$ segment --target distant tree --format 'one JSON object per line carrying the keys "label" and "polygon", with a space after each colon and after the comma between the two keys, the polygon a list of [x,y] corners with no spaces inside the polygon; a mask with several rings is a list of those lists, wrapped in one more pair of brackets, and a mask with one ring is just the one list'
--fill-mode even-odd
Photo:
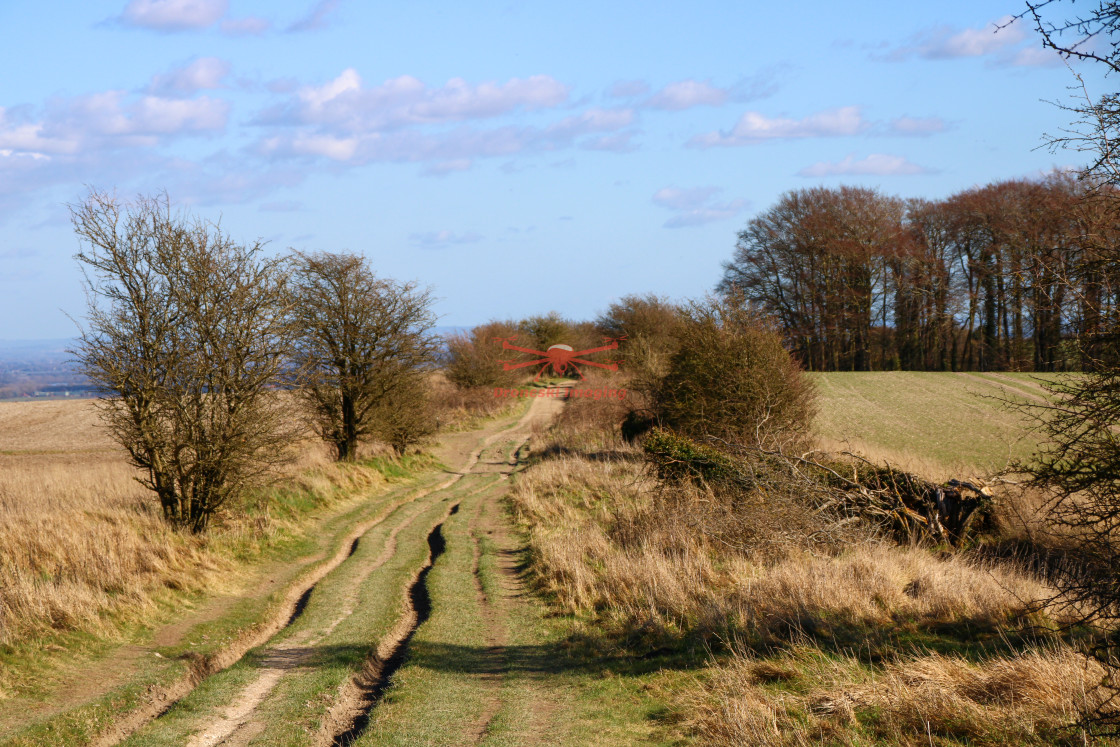
{"label": "distant tree", "polygon": [[501,347],[501,340],[516,338],[520,332],[513,321],[493,321],[475,327],[466,333],[452,335],[447,338],[447,349],[445,357],[445,372],[449,380],[460,388],[489,387],[511,387],[517,382],[522,372],[505,370],[501,361],[511,355]]}
{"label": "distant tree", "polygon": [[730,293],[721,298],[692,303],[683,309],[678,350],[671,356],[655,396],[658,422],[702,442],[714,437],[732,444],[770,447],[801,442],[810,428],[814,410],[814,388],[784,347],[780,332],[758,313],[748,308],[741,295]]}
{"label": "distant tree", "polygon": [[547,314],[525,318],[517,323],[519,335],[518,344],[540,350],[545,350],[554,344],[567,344],[576,349],[588,348],[600,343],[601,338],[593,323],[587,322],[578,322],[567,319],[557,312],[553,311]]}
{"label": "distant tree", "polygon": [[630,399],[631,406],[646,416],[651,409],[653,395],[665,373],[669,357],[678,349],[682,311],[679,305],[654,294],[624,296],[609,306],[596,322],[600,335],[609,338],[625,338],[622,349],[624,353],[624,371],[628,378],[628,389],[637,396]]}
{"label": "distant tree", "polygon": [[167,521],[197,533],[205,530],[214,512],[260,482],[283,454],[290,434],[284,425],[281,397],[269,388],[281,372],[287,350],[282,272],[278,262],[261,258],[261,243],[245,245],[232,240],[218,225],[172,212],[167,195],[140,197],[131,203],[95,190],[80,204],[70,206],[71,221],[83,248],[76,256],[84,272],[89,314],[74,352],[82,372],[102,391],[98,406],[113,438],[125,448],[132,464],[143,472],[142,483],[157,495]]}
{"label": "distant tree", "polygon": [[866,188],[844,187],[833,189],[820,187],[784,193],[776,205],[752,219],[740,234],[733,259],[726,264],[719,292],[741,292],[751,304],[778,319],[785,336],[805,365],[814,370],[866,370],[881,366],[888,356],[881,341],[877,343],[874,328],[886,328],[889,262],[907,237],[903,223],[903,201]]}
{"label": "distant tree", "polygon": [[294,339],[291,357],[297,393],[307,405],[312,427],[334,449],[339,460],[354,461],[360,439],[378,434],[390,412],[389,403],[396,401],[400,407],[419,406],[420,399],[403,397],[403,393],[423,390],[419,380],[428,376],[441,346],[438,338],[431,332],[435,322],[430,291],[411,284],[378,277],[359,254],[297,253],[291,259],[289,289],[290,322]]}

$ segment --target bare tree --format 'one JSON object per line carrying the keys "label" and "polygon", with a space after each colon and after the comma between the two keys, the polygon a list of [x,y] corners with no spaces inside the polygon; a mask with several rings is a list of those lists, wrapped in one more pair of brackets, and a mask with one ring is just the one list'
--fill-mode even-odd
{"label": "bare tree", "polygon": [[422,391],[420,379],[427,376],[440,348],[438,339],[431,331],[435,322],[430,291],[416,285],[377,277],[360,255],[338,253],[295,254],[292,259],[289,288],[291,296],[290,315],[294,339],[292,354],[299,394],[308,406],[312,426],[321,437],[333,447],[339,460],[354,461],[360,439],[378,434],[379,412],[384,420],[389,402],[405,408],[423,406],[423,402],[414,398],[399,399],[404,391]]}
{"label": "bare tree", "polygon": [[[1050,147],[1088,153],[1090,160],[1079,175],[1091,193],[1071,214],[1080,231],[1081,261],[1073,266],[1046,256],[1038,258],[1075,299],[1084,323],[1079,345],[1086,370],[1081,376],[1049,385],[1053,401],[1032,409],[1041,422],[1045,446],[1026,467],[1034,487],[1049,496],[1048,515],[1062,536],[1074,539],[1079,562],[1057,570],[1052,579],[1059,593],[1051,602],[1064,603],[1093,634],[1083,638],[1083,649],[1105,666],[1106,674],[1101,684],[1109,695],[1093,712],[1082,715],[1082,724],[1095,734],[1120,735],[1120,587],[1115,569],[1120,562],[1120,441],[1120,317],[1117,313],[1120,291],[1120,242],[1116,241],[1120,212],[1120,97],[1110,92],[1094,100],[1080,75],[1075,72],[1078,92],[1074,105],[1065,106],[1076,122],[1060,135],[1047,137]],[[1120,73],[1120,3],[1099,1],[1064,11],[1065,1],[1027,2],[1028,10],[1019,16],[1032,18],[1044,44],[1066,58],[1103,65],[1106,73]]]}
{"label": "bare tree", "polygon": [[167,196],[141,197],[130,203],[94,190],[81,204],[70,206],[71,221],[83,247],[76,257],[84,271],[89,315],[74,352],[83,373],[104,392],[98,402],[106,425],[144,476],[139,480],[158,495],[166,519],[197,533],[205,529],[216,510],[260,481],[280,458],[287,438],[277,393],[268,389],[281,370],[286,351],[281,270],[276,261],[261,259],[261,243],[237,244],[215,224],[172,212]]}

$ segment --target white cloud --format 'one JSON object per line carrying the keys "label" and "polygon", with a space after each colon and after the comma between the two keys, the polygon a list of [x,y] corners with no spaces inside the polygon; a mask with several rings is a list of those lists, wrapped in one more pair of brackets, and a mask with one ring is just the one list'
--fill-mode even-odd
{"label": "white cloud", "polygon": [[256,152],[272,159],[322,157],[354,165],[376,162],[422,162],[430,164],[426,174],[436,175],[466,168],[471,159],[558,150],[573,147],[620,152],[633,150],[635,111],[630,108],[589,108],[542,125],[508,124],[485,129],[463,123],[499,118],[520,112],[545,110],[569,104],[569,87],[546,75],[474,84],[457,77],[438,87],[430,87],[416,77],[403,75],[369,87],[352,67],[320,85],[297,87],[282,103],[255,116],[254,124],[268,129],[258,142]]}
{"label": "white cloud", "polygon": [[125,132],[140,134],[171,135],[200,134],[225,129],[231,107],[227,101],[206,97],[187,100],[169,99],[147,95],[129,109],[127,116],[130,123]]}
{"label": "white cloud", "polygon": [[[927,29],[911,37],[907,42],[888,51],[882,58],[891,61],[900,61],[916,57],[929,60],[945,60],[989,57],[994,64],[1020,66],[1050,66],[1062,64],[1061,60],[1055,52],[1031,45],[1037,44],[1033,35],[1027,33],[1022,22],[1009,15],[1005,15],[981,27],[960,29],[944,26]],[[1032,44],[1024,47],[1024,42]]]}
{"label": "white cloud", "polygon": [[219,20],[228,10],[228,0],[130,0],[120,15],[120,20],[128,25],[162,31],[173,31],[196,30],[209,27]]}
{"label": "white cloud", "polygon": [[780,139],[850,136],[864,132],[870,126],[856,105],[825,110],[800,119],[784,118],[771,118],[755,111],[746,112],[730,131],[712,132],[696,136],[688,144],[700,147],[747,145],[767,140]]}
{"label": "white cloud", "polygon": [[654,193],[652,200],[660,206],[675,210],[684,210],[693,209],[701,206],[717,193],[721,191],[720,187],[709,186],[686,189],[672,187],[663,188]]}
{"label": "white cloud", "polygon": [[892,134],[910,136],[923,136],[946,131],[946,123],[940,118],[935,116],[927,117],[917,117],[901,116],[891,121],[888,130]]}
{"label": "white cloud", "polygon": [[75,153],[79,147],[78,139],[72,136],[65,136],[61,134],[46,134],[43,122],[16,122],[7,117],[5,108],[0,107],[0,147],[10,155],[53,154],[57,155]]}
{"label": "white cloud", "polygon": [[664,187],[653,194],[652,202],[676,213],[662,225],[667,228],[676,228],[693,227],[731,218],[742,212],[748,205],[747,200],[737,199],[722,203],[713,203],[711,199],[723,189],[713,186],[682,189],[674,187]]}
{"label": "white cloud", "polygon": [[193,61],[186,65],[173,69],[165,74],[154,76],[148,88],[149,92],[177,95],[190,95],[202,90],[221,88],[223,79],[230,73],[230,63],[217,57],[203,57]]}
{"label": "white cloud", "polygon": [[1005,28],[998,28],[1012,22],[1012,16],[1004,16],[994,22],[983,27],[964,29],[955,33],[943,28],[929,32],[924,40],[915,51],[919,56],[929,59],[949,59],[965,57],[977,57],[1001,51],[1022,41],[1025,37],[1021,24],[1013,23]]}
{"label": "white cloud", "polygon": [[850,154],[839,162],[818,162],[797,172],[799,176],[815,177],[865,175],[883,176],[902,175],[911,175],[931,173],[929,169],[913,163],[901,156],[882,154],[871,154],[864,158],[858,159]]}
{"label": "white cloud", "polygon": [[[460,127],[447,131],[432,133],[411,129],[398,129],[386,132],[341,133],[322,131],[303,131],[293,134],[282,132],[263,138],[256,149],[264,156],[280,158],[291,157],[324,156],[353,165],[376,162],[452,162],[482,157],[502,157],[528,152],[553,151],[584,143],[584,138],[623,127],[632,120],[632,113],[606,113],[601,110],[592,110],[583,114],[566,118],[546,127],[506,126],[489,129]],[[588,146],[602,145],[592,139]]]}
{"label": "white cloud", "polygon": [[499,116],[518,110],[536,110],[555,107],[568,102],[569,87],[544,74],[522,79],[513,78],[504,83],[488,82],[472,85],[460,78],[453,78],[440,88],[430,88],[414,76],[404,75],[388,80],[379,86],[365,87],[360,73],[349,67],[336,78],[322,85],[301,87],[285,105],[261,114],[259,124],[316,124],[335,130],[353,132],[372,131],[418,124],[433,124]]}
{"label": "white cloud", "polygon": [[674,228],[695,227],[732,218],[741,213],[748,204],[746,200],[738,199],[726,203],[707,206],[681,212],[666,221],[663,226],[667,228]]}
{"label": "white cloud", "polygon": [[720,106],[728,100],[728,91],[714,86],[706,81],[698,81],[689,79],[668,84],[645,102],[645,106],[652,108],[678,111],[701,105],[713,106]]}
{"label": "white cloud", "polygon": [[45,154],[31,151],[15,151],[11,149],[4,149],[0,148],[0,158],[29,158],[33,160],[49,160],[51,157]]}
{"label": "white cloud", "polygon": [[272,25],[270,21],[264,18],[255,16],[249,16],[244,18],[234,19],[227,19],[223,20],[220,27],[223,34],[230,36],[246,36],[261,35],[270,29]]}
{"label": "white cloud", "polygon": [[299,135],[291,141],[291,151],[296,155],[322,156],[337,161],[346,161],[351,159],[356,152],[360,142],[358,138],[353,137],[345,138],[328,135]]}
{"label": "white cloud", "polygon": [[16,122],[0,107],[0,148],[15,153],[39,154],[96,160],[104,156],[103,152],[124,148],[148,148],[177,137],[207,135],[223,130],[227,124],[230,108],[228,102],[216,98],[174,99],[149,95],[132,98],[125,91],[108,91],[69,99],[52,99],[37,119],[26,118]]}
{"label": "white cloud", "polygon": [[1019,49],[1009,58],[1008,63],[1013,66],[1022,67],[1053,67],[1064,66],[1066,63],[1060,55],[1054,50],[1046,48],[1032,46]]}
{"label": "white cloud", "polygon": [[458,234],[446,230],[414,233],[409,236],[410,243],[423,247],[432,248],[457,244],[462,244],[478,242],[483,238],[480,234],[473,232]]}

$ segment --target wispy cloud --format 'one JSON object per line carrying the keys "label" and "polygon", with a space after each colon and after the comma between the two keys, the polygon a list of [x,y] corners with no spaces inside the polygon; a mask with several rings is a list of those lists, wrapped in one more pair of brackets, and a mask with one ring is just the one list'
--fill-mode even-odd
{"label": "wispy cloud", "polygon": [[714,202],[712,198],[723,190],[719,187],[708,186],[683,189],[674,187],[664,187],[653,194],[652,201],[661,207],[674,211],[674,215],[662,225],[667,228],[677,228],[694,227],[732,218],[741,213],[748,205],[747,200],[737,199],[720,203]]}
{"label": "wispy cloud", "polygon": [[902,61],[915,58],[930,60],[948,60],[974,58],[988,58],[991,64],[1017,66],[1050,66],[1061,64],[1061,59],[1054,51],[1040,48],[1033,35],[1027,32],[1022,22],[1008,14],[980,27],[958,28],[943,25],[926,29],[914,35],[901,45],[887,48],[885,53],[875,53],[872,57],[889,61]]}
{"label": "wispy cloud", "polygon": [[287,28],[287,32],[303,32],[323,29],[329,25],[329,17],[339,6],[339,0],[320,0],[311,9],[307,15]]}
{"label": "wispy cloud", "polygon": [[352,165],[383,161],[406,161],[431,163],[426,174],[439,175],[464,168],[473,159],[578,147],[621,152],[633,149],[630,130],[635,120],[635,110],[628,108],[588,108],[541,125],[506,124],[483,129],[477,123],[525,112],[538,112],[569,105],[569,87],[547,75],[473,84],[457,77],[435,88],[412,76],[405,75],[368,87],[355,69],[346,69],[337,77],[320,85],[298,87],[279,104],[260,113],[252,122],[265,129],[255,151],[269,158],[323,158]]}
{"label": "wispy cloud", "polygon": [[913,175],[934,173],[931,169],[912,163],[902,156],[874,153],[858,160],[852,153],[838,162],[818,162],[797,172],[799,176],[813,177],[868,175],[879,176]]}
{"label": "wispy cloud", "polygon": [[668,84],[648,99],[644,105],[650,108],[677,111],[699,106],[719,106],[726,102],[729,96],[728,90],[714,86],[708,81],[699,81],[689,79]]}
{"label": "wispy cloud", "polygon": [[482,240],[483,236],[474,232],[468,232],[460,234],[445,230],[409,234],[409,241],[414,245],[427,248],[435,248],[447,246],[474,243]]}
{"label": "wispy cloud", "polygon": [[256,149],[263,155],[275,158],[322,157],[355,165],[382,161],[397,162],[453,162],[463,159],[510,156],[528,152],[545,152],[567,148],[582,142],[584,137],[623,128],[632,120],[632,112],[616,113],[592,110],[542,127],[508,125],[491,129],[479,129],[465,126],[446,131],[431,133],[408,129],[385,132],[374,131],[349,134],[337,134],[328,132],[300,131],[294,134],[281,133],[262,138]]}
{"label": "wispy cloud", "polygon": [[431,88],[413,76],[403,75],[376,86],[366,86],[357,70],[348,67],[337,78],[318,86],[304,86],[287,102],[260,115],[256,120],[261,124],[316,124],[338,131],[373,131],[414,124],[438,123],[499,116],[519,109],[532,110],[555,107],[567,102],[570,88],[549,76],[541,75],[524,78],[513,78],[504,83],[488,82],[472,85],[461,78],[453,78],[441,87]]}
{"label": "wispy cloud", "polygon": [[690,210],[701,206],[722,189],[718,187],[709,186],[686,189],[671,187],[663,188],[654,193],[652,199],[655,204],[674,210]]}
{"label": "wispy cloud", "polygon": [[644,100],[640,105],[643,108],[668,111],[680,111],[699,106],[720,106],[732,102],[745,102],[764,98],[771,95],[776,91],[780,70],[777,66],[766,69],[755,75],[743,78],[732,85],[724,87],[716,86],[709,80],[686,79],[669,83]]}
{"label": "wispy cloud", "polygon": [[710,132],[696,136],[689,141],[689,145],[702,148],[718,146],[735,146],[748,145],[770,140],[849,136],[861,134],[869,128],[869,123],[863,118],[860,108],[855,105],[825,110],[799,119],[780,117],[772,118],[756,111],[747,111],[731,130]]}
{"label": "wispy cloud", "polygon": [[174,68],[167,73],[154,75],[147,89],[149,93],[176,96],[189,96],[199,91],[221,88],[223,79],[230,73],[230,63],[217,57],[202,57],[182,66]]}
{"label": "wispy cloud", "polygon": [[130,0],[117,19],[126,25],[166,32],[198,30],[210,27],[226,14],[228,7],[228,0]]}
{"label": "wispy cloud", "polygon": [[248,16],[243,18],[233,19],[227,19],[223,20],[220,27],[223,34],[230,36],[254,36],[263,34],[272,28],[272,22],[262,17],[254,16]]}
{"label": "wispy cloud", "polygon": [[893,135],[910,136],[926,136],[946,131],[947,126],[944,120],[936,116],[922,117],[901,116],[890,121],[886,132]]}

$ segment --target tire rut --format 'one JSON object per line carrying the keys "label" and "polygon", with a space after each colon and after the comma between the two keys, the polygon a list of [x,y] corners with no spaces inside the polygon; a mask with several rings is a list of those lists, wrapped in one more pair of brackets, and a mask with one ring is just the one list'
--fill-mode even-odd
{"label": "tire rut", "polygon": [[[325,723],[341,725],[324,743],[337,747],[348,747],[366,730],[373,711],[389,686],[391,678],[404,662],[410,641],[418,628],[430,617],[432,607],[430,593],[427,586],[427,577],[435,562],[447,547],[442,533],[443,521],[432,529],[427,538],[429,554],[407,589],[405,610],[392,631],[380,642],[374,655],[368,659],[361,673],[352,681],[327,718]],[[448,512],[448,517],[457,512],[460,504],[455,504]]]}
{"label": "tire rut", "polygon": [[[288,672],[308,664],[314,657],[316,646],[353,613],[357,602],[358,590],[368,577],[379,569],[395,555],[397,550],[397,535],[432,506],[416,503],[419,507],[394,527],[386,538],[383,550],[375,559],[366,562],[340,602],[340,610],[328,626],[320,631],[305,631],[287,640],[268,647],[261,653],[260,674],[239,692],[232,707],[227,709],[224,715],[210,724],[204,731],[188,742],[189,747],[211,747],[218,744],[238,745],[245,742],[265,727],[252,718],[260,705]],[[315,587],[311,587],[301,599],[305,607]],[[356,539],[347,558],[352,558],[358,543]],[[289,624],[295,622],[299,615],[294,615]]]}
{"label": "tire rut", "polygon": [[[190,659],[188,673],[154,694],[151,701],[121,718],[109,729],[90,742],[93,747],[109,747],[118,744],[146,725],[158,719],[193,691],[205,679],[226,669],[239,661],[249,651],[263,644],[294,623],[303,612],[314,588],[324,577],[348,558],[355,542],[383,521],[402,505],[443,487],[438,487],[418,493],[410,493],[381,511],[375,518],[361,523],[344,538],[335,554],[291,586],[275,612],[254,631],[211,656]],[[445,483],[452,484],[459,478],[453,478]]]}
{"label": "tire rut", "polygon": [[[185,698],[203,681],[240,661],[249,651],[266,643],[297,620],[305,609],[314,588],[322,579],[355,553],[362,538],[402,506],[450,487],[467,475],[476,473],[474,469],[484,453],[497,439],[518,433],[531,423],[536,408],[531,408],[517,421],[486,436],[470,451],[463,466],[438,485],[408,493],[399,500],[386,507],[374,518],[359,524],[341,540],[337,550],[329,559],[309,571],[289,588],[277,609],[267,620],[226,648],[204,658],[200,657],[191,661],[187,673],[154,693],[148,703],[126,714],[89,743],[95,747],[108,747],[118,744],[148,724],[156,720]],[[430,552],[429,562],[420,572],[425,574],[431,563]],[[350,719],[347,729],[351,729],[356,720]],[[243,733],[240,737],[247,739],[254,735]],[[360,677],[349,684],[357,686]],[[337,702],[341,706],[346,698],[342,697]],[[232,736],[228,733],[219,742]],[[369,709],[365,708],[367,723]],[[324,725],[332,723],[329,718]]]}
{"label": "tire rut", "polygon": [[481,543],[482,523],[489,507],[489,500],[482,500],[468,528],[472,541],[473,564],[472,572],[477,598],[487,629],[486,641],[488,649],[485,655],[497,665],[482,675],[483,682],[493,691],[487,700],[483,710],[473,726],[473,743],[479,743],[486,737],[492,721],[499,711],[502,704],[500,689],[504,677],[509,668],[508,643],[508,623],[505,612],[501,605],[504,600],[491,599],[483,583],[481,566],[482,552]]}

